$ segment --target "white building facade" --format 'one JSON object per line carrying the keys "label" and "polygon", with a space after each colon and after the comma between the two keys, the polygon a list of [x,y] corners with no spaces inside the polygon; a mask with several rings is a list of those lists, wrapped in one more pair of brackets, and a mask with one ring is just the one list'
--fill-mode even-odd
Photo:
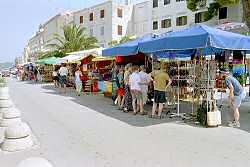
{"label": "white building facade", "polygon": [[93,6],[92,7],[83,9],[74,13],[74,23],[81,26],[86,28],[86,34],[90,36],[96,37],[99,43],[100,47],[108,47],[109,42],[113,40],[118,40],[123,36],[127,34],[128,34],[129,28],[128,26],[132,16],[132,6],[128,0],[123,1],[120,3],[113,1],[110,0],[100,4]]}

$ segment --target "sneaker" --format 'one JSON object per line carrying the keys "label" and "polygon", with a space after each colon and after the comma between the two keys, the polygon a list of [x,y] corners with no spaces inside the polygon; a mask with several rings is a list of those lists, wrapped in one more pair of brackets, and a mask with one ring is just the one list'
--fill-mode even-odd
{"label": "sneaker", "polygon": [[238,122],[232,121],[234,122],[231,122],[227,125],[230,127],[236,128],[240,128],[240,123]]}

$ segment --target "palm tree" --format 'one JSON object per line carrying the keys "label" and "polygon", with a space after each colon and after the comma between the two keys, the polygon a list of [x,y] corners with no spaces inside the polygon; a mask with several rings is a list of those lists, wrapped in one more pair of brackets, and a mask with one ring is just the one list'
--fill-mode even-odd
{"label": "palm tree", "polygon": [[115,40],[112,40],[111,43],[110,41],[108,45],[111,47],[121,44],[131,41],[135,39],[135,37],[133,36],[125,35],[127,36],[123,36],[119,41]]}
{"label": "palm tree", "polygon": [[72,25],[67,25],[63,27],[64,36],[62,36],[59,34],[54,34],[53,38],[48,42],[47,47],[48,47],[52,48],[58,52],[65,54],[66,53],[78,51],[83,50],[91,49],[96,48],[98,47],[97,42],[98,42],[96,38],[94,37],[90,37],[85,34],[86,29],[81,27],[74,24]]}

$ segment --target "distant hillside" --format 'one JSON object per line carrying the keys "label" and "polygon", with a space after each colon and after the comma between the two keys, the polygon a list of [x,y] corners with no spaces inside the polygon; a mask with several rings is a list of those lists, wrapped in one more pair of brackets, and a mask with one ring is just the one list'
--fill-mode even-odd
{"label": "distant hillside", "polygon": [[6,63],[0,63],[0,70],[5,69],[7,69],[13,66],[13,63],[9,62],[4,62]]}

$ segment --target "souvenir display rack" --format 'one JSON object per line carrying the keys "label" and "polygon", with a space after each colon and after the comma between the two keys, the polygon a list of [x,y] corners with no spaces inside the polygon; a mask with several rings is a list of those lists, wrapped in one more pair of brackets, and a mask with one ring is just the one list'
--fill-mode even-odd
{"label": "souvenir display rack", "polygon": [[53,80],[52,76],[53,70],[54,69],[53,65],[45,65],[44,68],[44,81],[47,82],[52,82]]}

